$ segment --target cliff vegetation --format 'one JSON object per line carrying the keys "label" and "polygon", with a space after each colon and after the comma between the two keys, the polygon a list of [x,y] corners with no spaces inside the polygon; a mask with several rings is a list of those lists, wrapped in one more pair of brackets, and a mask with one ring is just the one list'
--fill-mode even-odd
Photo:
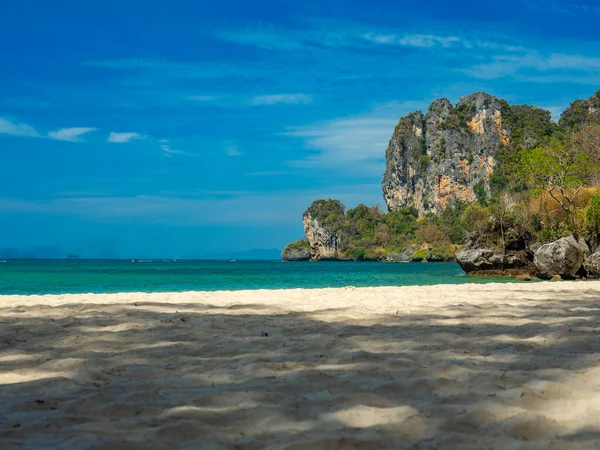
{"label": "cliff vegetation", "polygon": [[308,208],[303,217],[306,239],[288,246],[283,254],[284,260],[299,245],[309,254],[305,259],[379,260],[400,261],[450,261],[459,249],[485,251],[478,256],[486,263],[471,268],[512,273],[535,271],[534,254],[540,247],[567,236],[573,236],[585,255],[595,253],[600,239],[600,96],[600,90],[587,100],[576,100],[565,110],[558,123],[553,121],[549,112],[529,105],[513,105],[484,93],[478,93],[465,97],[455,106],[446,99],[433,101],[426,114],[418,111],[401,118],[392,135],[386,154],[386,168],[382,183],[387,212],[364,205],[348,210],[338,200],[318,200]]}

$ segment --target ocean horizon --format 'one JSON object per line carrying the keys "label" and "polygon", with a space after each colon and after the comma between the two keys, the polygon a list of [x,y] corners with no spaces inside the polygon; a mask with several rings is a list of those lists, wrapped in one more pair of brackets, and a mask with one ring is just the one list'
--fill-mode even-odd
{"label": "ocean horizon", "polygon": [[132,260],[128,259],[2,259],[0,265],[0,295],[25,295],[142,292],[229,291],[243,290],[307,288],[401,286],[498,282],[516,282],[511,277],[468,277],[457,263],[405,263],[322,261],[318,262],[284,262],[277,260],[209,260],[149,259]]}

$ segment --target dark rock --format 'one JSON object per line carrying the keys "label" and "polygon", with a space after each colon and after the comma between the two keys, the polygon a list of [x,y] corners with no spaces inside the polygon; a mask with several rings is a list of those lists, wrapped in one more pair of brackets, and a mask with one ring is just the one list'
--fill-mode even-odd
{"label": "dark rock", "polygon": [[596,277],[600,276],[600,251],[593,253],[586,258],[583,264],[585,271],[590,275]]}
{"label": "dark rock", "polygon": [[584,250],[580,244],[572,235],[541,246],[534,254],[534,263],[541,278],[551,278],[558,274],[563,278],[573,278],[582,266],[584,259]]}
{"label": "dark rock", "polygon": [[582,251],[584,256],[584,259],[588,257],[592,252],[591,252],[590,248],[585,239],[581,238],[578,242],[578,244]]}
{"label": "dark rock", "polygon": [[428,259],[429,262],[444,262],[444,258],[439,255],[435,254],[436,253],[431,253]]}

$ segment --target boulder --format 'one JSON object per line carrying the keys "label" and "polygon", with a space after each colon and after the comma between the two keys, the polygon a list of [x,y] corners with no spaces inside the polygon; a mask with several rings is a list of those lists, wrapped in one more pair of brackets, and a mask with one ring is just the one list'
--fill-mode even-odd
{"label": "boulder", "polygon": [[386,255],[385,261],[390,262],[411,262],[412,258],[408,255],[404,253],[400,253],[390,252]]}
{"label": "boulder", "polygon": [[494,250],[485,248],[481,249],[476,248],[474,249],[466,249],[459,251],[456,255],[456,260],[465,272],[470,273],[468,272],[480,271],[494,268],[494,264],[490,260],[494,254]]}
{"label": "boulder", "polygon": [[285,261],[306,261],[310,260],[311,256],[310,252],[307,249],[289,250],[286,249],[282,254],[282,259]]}
{"label": "boulder", "polygon": [[536,269],[532,266],[530,254],[526,251],[511,251],[504,253],[501,249],[481,248],[468,248],[461,251],[456,254],[456,259],[465,272],[470,273],[474,272],[483,274],[486,271],[493,271],[496,275],[501,273],[508,274],[529,273],[529,271]]}
{"label": "boulder", "polygon": [[584,259],[586,258],[592,253],[588,244],[585,239],[581,238],[578,242],[578,244],[580,247],[583,253],[584,257]]}
{"label": "boulder", "polygon": [[586,258],[583,264],[585,271],[589,274],[593,276],[600,276],[600,251],[596,251],[598,252],[593,253]]}
{"label": "boulder", "polygon": [[557,274],[557,275],[552,276],[551,281],[561,281],[562,279],[562,277],[561,276]]}
{"label": "boulder", "polygon": [[555,275],[559,275],[563,278],[573,278],[580,269],[584,261],[584,250],[580,244],[572,235],[541,246],[534,254],[534,263],[539,274],[543,278],[552,279]]}

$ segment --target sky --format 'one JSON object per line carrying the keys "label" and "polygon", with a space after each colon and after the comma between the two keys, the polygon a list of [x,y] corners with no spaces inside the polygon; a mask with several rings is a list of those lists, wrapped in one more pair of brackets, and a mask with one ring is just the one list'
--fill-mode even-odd
{"label": "sky", "polygon": [[547,0],[468,1],[304,0],[300,2],[265,0],[142,0],[67,1],[23,0],[3,3],[0,22],[0,255],[62,256],[71,253],[83,257],[138,257],[199,258],[217,254],[239,254],[252,249],[278,249],[303,235],[301,214],[316,198],[338,198],[351,208],[360,203],[383,205],[381,181],[387,144],[399,117],[445,96],[455,103],[464,95],[483,90],[514,103],[526,103],[550,109],[555,119],[573,99],[590,97],[600,86],[600,3],[596,0],[569,1]]}

